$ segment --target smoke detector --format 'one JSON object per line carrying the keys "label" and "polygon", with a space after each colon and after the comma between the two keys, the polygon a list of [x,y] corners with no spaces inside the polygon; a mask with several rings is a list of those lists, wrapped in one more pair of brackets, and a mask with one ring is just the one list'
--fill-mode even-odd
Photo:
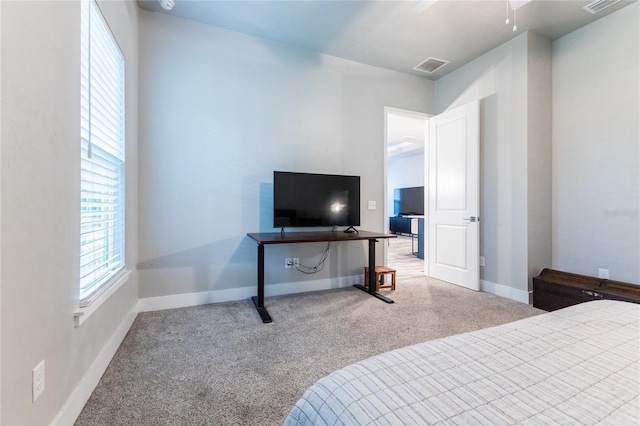
{"label": "smoke detector", "polygon": [[440,59],[430,57],[418,65],[413,68],[413,70],[428,73],[432,73],[434,72],[443,66],[450,62]]}
{"label": "smoke detector", "polygon": [[175,4],[175,1],[173,0],[158,0],[159,3],[163,9],[168,10],[172,10]]}
{"label": "smoke detector", "polygon": [[620,0],[597,0],[583,7],[583,9],[590,13],[594,14],[601,11],[606,8],[618,2]]}

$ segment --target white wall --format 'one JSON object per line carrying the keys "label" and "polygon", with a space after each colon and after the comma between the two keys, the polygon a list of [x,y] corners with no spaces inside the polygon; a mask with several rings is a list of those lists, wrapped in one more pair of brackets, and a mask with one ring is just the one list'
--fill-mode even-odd
{"label": "white wall", "polygon": [[[547,94],[534,101],[529,98],[532,88],[545,87],[539,77],[531,78],[529,69],[531,61],[539,62],[537,66],[543,69],[550,67],[551,45],[535,35],[524,33],[442,78],[436,82],[435,111],[439,113],[474,100],[480,100],[481,114],[480,239],[480,255],[485,256],[486,267],[481,268],[481,278],[487,290],[521,300],[527,300],[532,271],[550,266],[550,197],[545,204],[535,207],[544,213],[536,215],[529,211],[530,168],[529,151],[533,150],[537,159],[548,157],[547,161],[535,165],[537,173],[551,174],[550,147],[548,143],[537,146],[543,140],[544,132],[529,134],[529,129],[536,126],[549,126],[550,121],[544,114],[550,115],[550,91],[545,88]],[[537,221],[543,223],[549,231],[536,241],[529,240],[529,229],[536,226]],[[543,251],[538,247],[530,247],[531,244],[541,244],[548,247],[546,260],[530,255],[530,250],[535,249],[536,253]],[[544,191],[549,195],[552,188],[534,184],[539,193],[535,198],[543,200]]]}
{"label": "white wall", "polygon": [[640,16],[637,2],[553,42],[553,268],[597,277],[598,268],[609,268],[611,279],[640,284],[640,190],[639,63]]}
{"label": "white wall", "polygon": [[[362,193],[362,230],[383,231],[383,209],[367,210],[368,199],[383,205],[384,179],[384,106],[430,112],[434,83],[424,79],[388,71],[153,12],[140,11],[140,98],[140,298],[147,299],[189,293],[208,294],[225,290],[238,297],[238,288],[256,292],[256,244],[245,236],[247,232],[272,232],[272,172],[282,170],[361,175]],[[336,244],[325,271],[308,277],[284,267],[284,257],[299,257],[302,263],[315,263],[325,246],[321,243],[267,248],[266,253],[266,294],[273,292],[271,284],[306,282],[294,291],[314,288],[311,281],[322,281],[331,287],[339,284],[339,277],[360,276],[366,257],[365,243]]]}
{"label": "white wall", "polygon": [[[0,177],[2,198],[0,230],[1,262],[1,385],[2,391],[1,408],[3,425],[49,424],[58,416],[90,372],[92,365],[136,304],[137,290],[135,275],[78,329],[74,327],[73,312],[78,308],[79,258],[79,224],[80,152],[79,148],[80,104],[80,3],[76,1],[2,2],[1,30],[1,146]],[[125,55],[127,71],[127,232],[127,263],[131,269],[136,265],[137,189],[137,6],[134,2],[101,1],[100,5]],[[45,360],[45,391],[36,402],[32,402],[31,371],[41,360]]]}
{"label": "white wall", "polygon": [[[552,217],[551,213],[552,197],[552,97],[552,44],[550,40],[532,33],[528,33],[528,47],[527,76],[528,80],[527,93],[528,112],[527,123],[527,230],[528,275],[530,279],[538,275],[542,269],[551,267],[552,239]],[[529,290],[532,290],[532,280],[529,280]]]}
{"label": "white wall", "polygon": [[[2,130],[3,126],[2,117],[2,107],[3,103],[1,98],[2,80],[2,32],[0,28],[0,170],[1,172],[2,156]],[[2,424],[2,400],[3,396],[2,387],[2,328],[0,322],[0,424]],[[0,173],[0,244],[2,240],[2,200],[2,173]],[[0,245],[0,320],[2,317],[2,296],[1,298],[2,290],[2,251]],[[0,25],[2,21],[2,2],[0,2]]]}

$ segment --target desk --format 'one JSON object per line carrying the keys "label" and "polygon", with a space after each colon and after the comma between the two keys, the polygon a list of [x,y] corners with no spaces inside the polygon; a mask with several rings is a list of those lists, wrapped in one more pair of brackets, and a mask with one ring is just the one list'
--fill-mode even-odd
{"label": "desk", "polygon": [[[275,233],[247,233],[249,237],[258,243],[257,274],[257,296],[253,296],[252,299],[264,324],[273,322],[268,312],[264,306],[264,246],[274,244],[291,244],[296,243],[358,241],[369,240],[369,279],[368,283],[375,283],[375,243],[380,239],[395,238],[395,235],[371,232],[362,230],[357,233],[347,233],[340,231],[303,232]],[[394,303],[392,300],[380,294],[375,291],[375,285],[371,285],[367,288],[359,284],[353,286],[358,288],[388,303]]]}

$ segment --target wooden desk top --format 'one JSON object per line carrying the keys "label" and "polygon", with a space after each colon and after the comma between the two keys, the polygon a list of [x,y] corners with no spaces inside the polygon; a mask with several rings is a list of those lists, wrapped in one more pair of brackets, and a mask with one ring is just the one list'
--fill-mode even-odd
{"label": "wooden desk top", "polygon": [[346,233],[342,231],[327,231],[305,232],[285,232],[283,236],[280,232],[266,233],[247,233],[248,236],[260,244],[276,244],[299,243],[324,242],[333,241],[353,241],[362,240],[381,239],[396,238],[396,235],[359,230],[359,233]]}

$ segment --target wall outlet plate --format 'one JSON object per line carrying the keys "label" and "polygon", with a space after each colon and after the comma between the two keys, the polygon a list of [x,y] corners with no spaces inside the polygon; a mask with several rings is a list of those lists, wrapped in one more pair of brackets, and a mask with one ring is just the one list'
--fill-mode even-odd
{"label": "wall outlet plate", "polygon": [[598,271],[598,277],[602,279],[609,279],[609,270],[607,269],[599,268]]}
{"label": "wall outlet plate", "polygon": [[32,389],[33,401],[34,403],[43,392],[45,388],[45,362],[43,359],[32,371]]}
{"label": "wall outlet plate", "polygon": [[288,269],[289,269],[293,267],[293,263],[292,258],[285,258],[284,263],[285,268]]}
{"label": "wall outlet plate", "polygon": [[480,256],[479,259],[479,266],[484,267],[485,265],[485,258],[484,256]]}
{"label": "wall outlet plate", "polygon": [[376,201],[374,200],[369,200],[368,203],[368,209],[371,210],[375,210],[376,208]]}

